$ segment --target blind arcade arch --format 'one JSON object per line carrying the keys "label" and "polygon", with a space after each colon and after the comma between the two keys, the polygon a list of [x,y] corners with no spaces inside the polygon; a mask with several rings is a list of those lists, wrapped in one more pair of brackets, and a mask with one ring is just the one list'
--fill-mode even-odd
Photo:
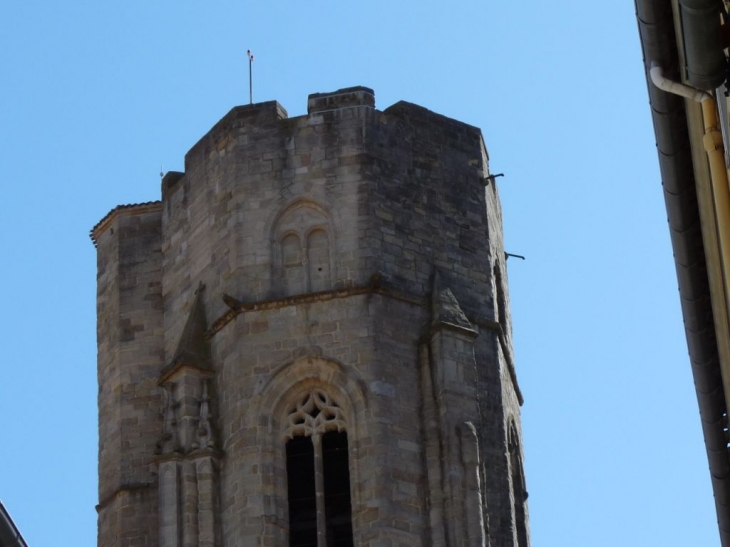
{"label": "blind arcade arch", "polygon": [[332,267],[333,232],[329,216],[324,208],[313,202],[306,200],[300,200],[285,208],[275,222],[272,237],[274,249],[274,279],[277,290],[287,296],[327,290],[331,288],[332,280]]}

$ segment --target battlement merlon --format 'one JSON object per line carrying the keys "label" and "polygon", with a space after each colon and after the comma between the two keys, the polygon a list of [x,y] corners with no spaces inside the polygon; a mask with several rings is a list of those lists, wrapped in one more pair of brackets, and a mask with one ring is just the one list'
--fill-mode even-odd
{"label": "battlement merlon", "polygon": [[310,115],[330,111],[363,106],[375,109],[375,95],[372,89],[362,86],[345,88],[332,92],[310,94],[308,98],[308,114]]}

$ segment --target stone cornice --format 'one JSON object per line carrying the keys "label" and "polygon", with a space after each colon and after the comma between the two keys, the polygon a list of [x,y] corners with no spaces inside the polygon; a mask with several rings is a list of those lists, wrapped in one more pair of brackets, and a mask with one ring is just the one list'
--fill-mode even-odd
{"label": "stone cornice", "polygon": [[121,494],[149,488],[154,485],[153,483],[145,482],[141,482],[137,483],[129,483],[120,485],[115,491],[100,501],[95,508],[97,512],[99,511],[109,504]]}
{"label": "stone cornice", "polygon": [[158,212],[162,210],[162,201],[150,201],[141,203],[120,205],[114,208],[101,219],[90,231],[89,236],[96,247],[98,238],[113,222],[116,217],[123,213],[126,214],[141,214],[153,212]]}
{"label": "stone cornice", "polygon": [[[381,275],[376,273],[372,276],[368,284],[344,289],[317,292],[255,302],[242,302],[225,295],[224,300],[231,309],[216,320],[206,333],[206,338],[210,339],[238,316],[243,313],[284,308],[295,305],[326,301],[360,295],[377,294],[412,305],[422,307],[430,306],[428,298],[384,286]],[[507,366],[508,372],[520,405],[525,403],[518,382],[510,343],[500,323],[491,319],[468,317],[469,322],[484,329],[492,331],[497,335]],[[460,328],[467,333],[472,332]]]}

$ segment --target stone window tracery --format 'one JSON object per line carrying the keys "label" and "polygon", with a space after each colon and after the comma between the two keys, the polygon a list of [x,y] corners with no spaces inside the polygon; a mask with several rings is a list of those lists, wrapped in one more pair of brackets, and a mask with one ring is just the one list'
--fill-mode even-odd
{"label": "stone window tracery", "polygon": [[342,410],[339,406],[325,391],[314,389],[298,400],[291,408],[287,418],[288,427],[285,434],[290,439],[296,436],[312,436],[316,434],[320,435],[333,430],[341,432],[345,430],[345,422]]}
{"label": "stone window tracery", "polygon": [[353,545],[348,447],[345,416],[341,407],[325,390],[313,389],[298,398],[290,408],[285,421],[288,497],[290,547],[349,547]]}

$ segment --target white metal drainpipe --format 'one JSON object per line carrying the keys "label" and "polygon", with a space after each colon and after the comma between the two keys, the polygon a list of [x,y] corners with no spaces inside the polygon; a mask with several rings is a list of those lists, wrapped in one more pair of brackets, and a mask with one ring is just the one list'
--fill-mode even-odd
{"label": "white metal drainpipe", "polygon": [[650,77],[655,86],[664,91],[687,98],[700,103],[712,99],[712,96],[706,92],[695,88],[669,79],[664,77],[662,69],[656,62],[651,62]]}

